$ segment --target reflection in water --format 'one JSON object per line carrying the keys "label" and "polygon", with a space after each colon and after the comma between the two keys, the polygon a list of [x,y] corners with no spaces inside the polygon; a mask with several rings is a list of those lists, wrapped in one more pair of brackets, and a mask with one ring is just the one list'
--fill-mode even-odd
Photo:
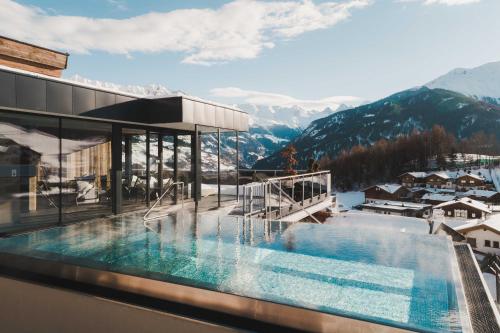
{"label": "reflection in water", "polygon": [[455,289],[450,266],[449,239],[426,235],[426,225],[409,227],[414,233],[402,232],[395,226],[384,228],[379,224],[375,227],[339,223],[334,225],[288,224],[231,217],[219,217],[214,214],[206,213],[202,215],[182,214],[151,223],[148,230],[133,216],[118,217],[104,222],[88,223],[25,234],[0,241],[0,251],[16,253],[52,260],[58,260],[70,263],[220,291],[338,314],[428,331],[460,331]]}

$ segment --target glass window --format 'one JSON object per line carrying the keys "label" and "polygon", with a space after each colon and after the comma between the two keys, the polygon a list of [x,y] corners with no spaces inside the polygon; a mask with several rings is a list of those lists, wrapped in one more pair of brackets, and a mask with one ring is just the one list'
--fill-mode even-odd
{"label": "glass window", "polygon": [[0,232],[9,232],[38,226],[59,223],[59,186],[60,182],[59,173],[59,122],[57,118],[38,116],[27,114],[0,112]]}
{"label": "glass window", "polygon": [[236,200],[237,170],[237,166],[236,131],[228,131],[226,132],[221,132],[221,140],[220,144],[221,154],[220,168],[221,192],[221,201],[231,201]]}
{"label": "glass window", "polygon": [[201,202],[200,207],[205,208],[210,208],[217,207],[218,203],[218,136],[214,129],[204,129],[200,132],[201,158]]}
{"label": "glass window", "polygon": [[485,247],[491,247],[491,241],[489,240],[485,240]]}
{"label": "glass window", "polygon": [[499,242],[497,241],[493,241],[493,248],[499,248]]}
{"label": "glass window", "polygon": [[194,194],[194,181],[193,164],[194,162],[192,158],[192,135],[178,135],[178,152],[177,150],[178,157],[178,181],[181,181],[185,183],[185,198],[192,198]]}
{"label": "glass window", "polygon": [[146,166],[148,161],[146,156],[146,131],[139,129],[122,128],[122,204],[124,210],[130,210],[142,207],[146,205],[146,190],[147,170]]}
{"label": "glass window", "polygon": [[111,124],[68,119],[62,119],[61,137],[62,179],[62,222],[70,222],[104,216],[111,214],[111,202],[112,198],[111,189],[111,142],[112,128]]}

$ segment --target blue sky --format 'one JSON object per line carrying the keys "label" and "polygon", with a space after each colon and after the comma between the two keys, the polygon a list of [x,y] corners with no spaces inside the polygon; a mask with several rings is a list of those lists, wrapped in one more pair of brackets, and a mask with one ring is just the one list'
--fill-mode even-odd
{"label": "blue sky", "polygon": [[68,51],[71,55],[66,77],[78,74],[87,78],[125,84],[141,84],[157,83],[205,98],[231,103],[250,101],[279,104],[281,99],[301,101],[343,101],[342,96],[353,96],[373,100],[401,90],[425,83],[456,67],[472,67],[500,59],[500,0],[337,0],[335,5],[332,1],[204,1],[100,0],[75,1],[43,0],[0,0],[0,34]]}

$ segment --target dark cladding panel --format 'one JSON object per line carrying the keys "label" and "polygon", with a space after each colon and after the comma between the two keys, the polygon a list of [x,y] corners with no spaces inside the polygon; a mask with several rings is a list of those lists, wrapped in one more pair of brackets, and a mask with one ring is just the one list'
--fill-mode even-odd
{"label": "dark cladding panel", "polygon": [[21,75],[16,75],[16,104],[17,108],[42,111],[46,111],[46,81],[42,79]]}
{"label": "dark cladding panel", "polygon": [[9,107],[16,107],[15,83],[15,75],[12,73],[4,72],[0,71],[0,106]]}
{"label": "dark cladding panel", "polygon": [[90,89],[74,86],[73,89],[73,114],[76,115],[95,109],[95,91]]}
{"label": "dark cladding panel", "polygon": [[109,93],[100,91],[96,91],[96,109],[97,109],[109,106],[114,105],[116,101],[116,95],[112,93]]}
{"label": "dark cladding panel", "polygon": [[72,86],[67,84],[59,83],[60,82],[47,81],[47,112],[50,112],[64,114],[72,114]]}

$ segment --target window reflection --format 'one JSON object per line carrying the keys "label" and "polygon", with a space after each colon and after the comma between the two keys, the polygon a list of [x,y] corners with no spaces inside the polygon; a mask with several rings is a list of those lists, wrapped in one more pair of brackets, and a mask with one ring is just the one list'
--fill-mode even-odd
{"label": "window reflection", "polygon": [[236,135],[236,131],[221,132],[220,148],[221,150],[220,172],[221,186],[221,201],[230,201],[236,199],[237,169],[237,149],[236,144],[237,140]]}
{"label": "window reflection", "polygon": [[218,206],[218,138],[217,133],[212,130],[200,133],[201,153],[201,177],[202,181],[201,188],[201,208],[210,208]]}
{"label": "window reflection", "polygon": [[25,114],[14,114],[2,112],[0,118],[0,232],[7,232],[40,225],[53,224],[58,222],[59,188],[59,140],[58,135],[59,121],[55,118],[43,117]]}
{"label": "window reflection", "polygon": [[88,219],[111,214],[111,179],[110,175],[111,165],[111,139],[112,129],[110,124],[75,120],[63,119],[61,132],[62,138],[61,144],[62,170],[62,199],[63,213],[62,218],[63,222]]}
{"label": "window reflection", "polygon": [[178,135],[178,181],[184,182],[185,186],[185,198],[192,198],[194,193],[194,183],[192,151],[192,135]]}
{"label": "window reflection", "polygon": [[146,130],[124,128],[122,131],[122,203],[126,211],[134,208],[134,206],[142,206],[146,205],[146,181],[147,177],[146,168],[147,161],[146,148]]}

